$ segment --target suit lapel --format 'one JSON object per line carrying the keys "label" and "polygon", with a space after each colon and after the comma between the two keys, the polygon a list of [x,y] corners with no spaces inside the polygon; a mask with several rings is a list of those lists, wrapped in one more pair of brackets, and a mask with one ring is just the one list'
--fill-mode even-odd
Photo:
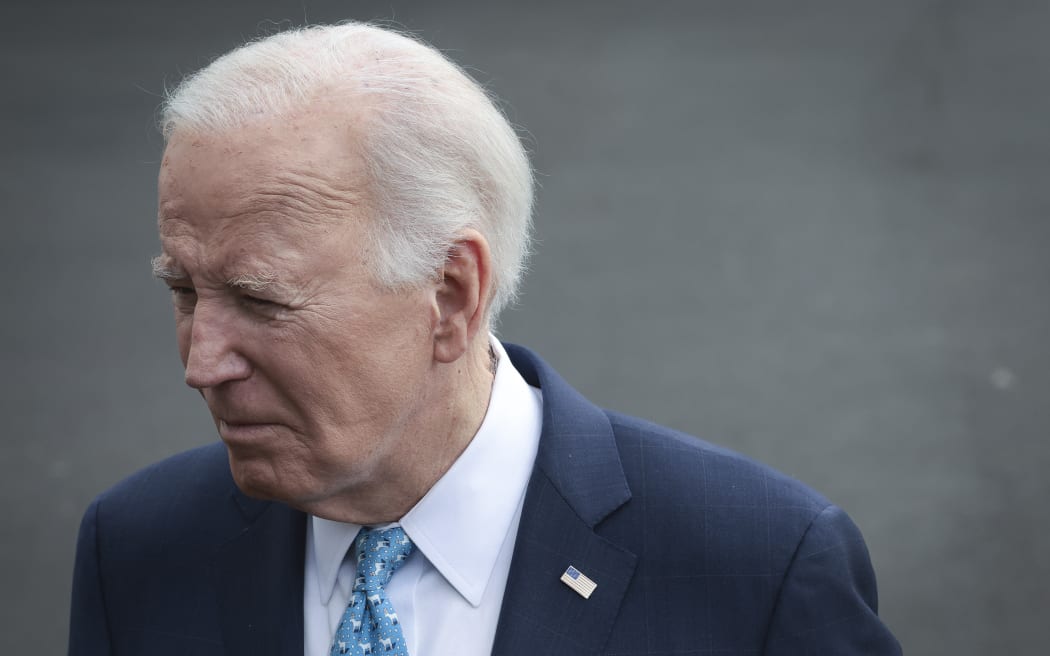
{"label": "suit lapel", "polygon": [[[508,344],[507,352],[524,379],[543,390],[544,418],[537,460],[526,494],[516,544],[493,649],[496,655],[597,654],[607,642],[635,567],[635,555],[594,532],[601,521],[631,498],[625,479],[609,421],[602,411],[588,402],[529,351]],[[598,584],[590,598],[585,599],[559,580],[570,564]]]}
{"label": "suit lapel", "polygon": [[303,653],[303,575],[305,544],[305,515],[282,504],[258,501],[246,497],[238,491],[232,494],[244,517],[245,525],[234,538],[220,546],[215,555],[213,577],[217,593],[223,639],[229,655],[256,656]]}

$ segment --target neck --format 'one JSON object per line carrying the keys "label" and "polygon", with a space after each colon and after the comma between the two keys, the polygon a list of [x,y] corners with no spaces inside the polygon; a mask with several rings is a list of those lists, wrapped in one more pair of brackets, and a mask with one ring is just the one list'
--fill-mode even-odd
{"label": "neck", "polygon": [[310,504],[302,509],[324,518],[363,525],[374,525],[397,521],[412,508],[451,467],[473,439],[485,418],[494,382],[495,363],[485,332],[458,361],[434,365],[434,378],[437,383],[428,387],[416,413],[408,418],[399,439],[393,442],[389,456],[371,479],[349,488],[339,495]]}

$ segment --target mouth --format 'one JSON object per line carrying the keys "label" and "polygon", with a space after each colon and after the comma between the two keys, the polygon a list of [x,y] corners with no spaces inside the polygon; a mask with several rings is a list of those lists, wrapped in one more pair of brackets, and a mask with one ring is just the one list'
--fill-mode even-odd
{"label": "mouth", "polygon": [[255,442],[272,436],[278,425],[271,423],[231,422],[222,419],[218,420],[218,431],[223,440],[228,443],[246,443]]}

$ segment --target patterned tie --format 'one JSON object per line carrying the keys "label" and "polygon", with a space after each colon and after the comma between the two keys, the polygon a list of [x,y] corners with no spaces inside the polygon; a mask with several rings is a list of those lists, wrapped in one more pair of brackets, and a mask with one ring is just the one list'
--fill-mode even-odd
{"label": "patterned tie", "polygon": [[409,656],[398,618],[387,597],[383,586],[387,583],[396,569],[406,560],[414,546],[401,527],[379,530],[362,527],[353,545],[357,564],[357,574],[350,601],[334,637],[330,652],[330,656],[380,654],[387,656]]}

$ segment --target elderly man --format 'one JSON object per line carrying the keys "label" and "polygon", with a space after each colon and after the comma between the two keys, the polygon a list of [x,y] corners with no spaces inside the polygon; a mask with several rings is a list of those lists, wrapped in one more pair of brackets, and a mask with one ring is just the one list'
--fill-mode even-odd
{"label": "elderly man", "polygon": [[280,33],[237,49],[186,80],[168,99],[162,116],[166,147],[159,175],[159,230],[162,248],[153,271],[170,286],[185,378],[205,400],[223,441],[155,464],[100,496],[86,512],[78,542],[69,654],[410,654],[417,656],[504,654],[896,654],[900,648],[877,617],[874,578],[861,535],[842,511],[795,481],[729,451],[589,404],[528,349],[502,344],[489,333],[495,318],[515,293],[527,249],[533,186],[527,158],[513,130],[480,87],[438,52],[410,38],[369,25],[348,24]]}

